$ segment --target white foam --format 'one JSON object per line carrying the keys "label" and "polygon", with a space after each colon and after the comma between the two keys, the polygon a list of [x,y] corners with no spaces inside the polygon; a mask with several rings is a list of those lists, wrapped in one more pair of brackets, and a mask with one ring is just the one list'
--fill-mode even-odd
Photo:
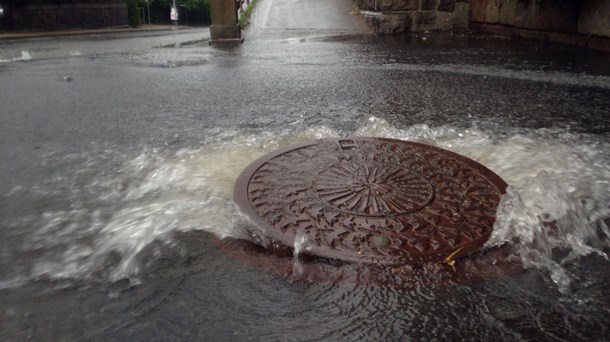
{"label": "white foam", "polygon": [[[303,129],[291,128],[280,131],[255,133],[237,130],[224,132],[201,148],[181,150],[169,153],[157,149],[147,150],[134,158],[108,151],[87,157],[82,170],[38,185],[29,190],[17,187],[6,196],[46,196],[53,194],[68,198],[86,198],[80,202],[73,201],[71,208],[44,211],[36,218],[30,218],[28,224],[37,228],[20,246],[24,252],[36,250],[40,257],[34,260],[29,270],[15,276],[16,281],[2,280],[1,286],[23,283],[23,278],[88,278],[102,268],[110,254],[119,257],[108,274],[109,280],[136,279],[140,270],[139,254],[154,241],[171,242],[173,232],[202,230],[224,237],[229,236],[256,241],[257,230],[239,212],[232,200],[233,185],[240,172],[255,159],[273,150],[299,142],[340,135],[338,131],[322,126]],[[608,246],[608,239],[601,241],[595,235],[603,228],[603,220],[610,217],[610,160],[608,144],[593,137],[535,131],[500,140],[481,130],[419,125],[403,128],[393,127],[382,119],[371,117],[355,130],[344,135],[376,136],[417,141],[449,149],[479,161],[503,177],[510,186],[501,204],[494,233],[487,246],[509,242],[515,245],[515,255],[527,267],[547,268],[561,288],[569,284],[569,276],[561,264],[590,253],[602,254],[603,245]],[[553,248],[563,248],[569,251],[563,260],[553,260]],[[121,166],[100,176],[98,168],[110,162]],[[558,225],[555,234],[547,228],[550,221]],[[23,221],[20,217],[7,225],[18,227]],[[49,187],[54,181],[65,194]],[[76,156],[49,156],[68,160]]]}
{"label": "white foam", "polygon": [[27,51],[21,51],[21,56],[12,58],[13,59],[0,59],[0,63],[12,62],[19,61],[28,61],[32,59],[32,58],[29,52]]}

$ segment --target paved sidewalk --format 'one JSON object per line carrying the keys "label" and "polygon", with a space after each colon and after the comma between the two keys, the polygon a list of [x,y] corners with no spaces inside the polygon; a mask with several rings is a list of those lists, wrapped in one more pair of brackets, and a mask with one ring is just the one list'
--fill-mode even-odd
{"label": "paved sidewalk", "polygon": [[122,27],[115,27],[95,29],[77,29],[54,31],[26,32],[0,32],[0,39],[10,39],[33,38],[60,36],[87,35],[93,34],[116,33],[141,32],[170,30],[190,28],[190,26],[177,25],[141,25],[140,27],[134,28],[128,26]]}

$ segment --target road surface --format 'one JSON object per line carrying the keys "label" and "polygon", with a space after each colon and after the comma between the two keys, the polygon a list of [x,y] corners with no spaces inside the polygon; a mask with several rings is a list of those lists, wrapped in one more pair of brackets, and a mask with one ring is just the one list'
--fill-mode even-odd
{"label": "road surface", "polygon": [[[610,70],[608,54],[565,46],[456,32],[426,33],[397,37],[373,36],[347,0],[259,0],[251,26],[244,32],[245,42],[238,46],[210,47],[208,27],[159,32],[0,40],[0,340],[344,340],[453,339],[459,338],[515,340],[560,338],[595,340],[608,336],[608,262],[597,254],[566,260],[568,256],[608,251],[607,241],[588,218],[608,221]],[[541,216],[550,212],[568,223],[558,239],[544,240],[548,249],[562,248],[556,256],[523,244],[514,254],[530,262],[526,273],[477,284],[408,289],[381,289],[293,281],[244,265],[219,251],[210,234],[251,239],[252,228],[232,206],[232,183],[241,169],[261,154],[292,143],[337,135],[373,135],[427,142],[462,153],[489,166],[509,182],[518,200],[502,219],[522,241]]]}

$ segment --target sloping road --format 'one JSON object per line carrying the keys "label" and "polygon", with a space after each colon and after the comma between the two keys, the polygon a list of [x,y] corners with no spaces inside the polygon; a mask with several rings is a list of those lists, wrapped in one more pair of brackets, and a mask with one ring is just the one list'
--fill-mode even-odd
{"label": "sloping road", "polygon": [[269,37],[293,38],[317,35],[368,34],[372,32],[357,14],[352,0],[312,0],[308,1],[294,0],[259,0],[253,15],[250,27],[244,33],[246,39]]}

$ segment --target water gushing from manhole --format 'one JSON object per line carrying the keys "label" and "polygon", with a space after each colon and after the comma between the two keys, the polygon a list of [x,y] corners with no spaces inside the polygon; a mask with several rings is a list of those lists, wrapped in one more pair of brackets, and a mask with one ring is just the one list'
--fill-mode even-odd
{"label": "water gushing from manhole", "polygon": [[[516,248],[511,251],[512,257],[527,267],[549,270],[561,287],[566,288],[575,276],[567,267],[583,255],[605,253],[608,249],[608,229],[605,222],[610,216],[610,159],[608,142],[595,136],[548,130],[494,133],[471,129],[419,125],[397,128],[378,118],[371,118],[353,131],[343,132],[324,126],[314,126],[272,131],[232,130],[207,132],[212,137],[203,147],[179,149],[146,149],[133,152],[118,148],[99,147],[83,155],[52,153],[43,156],[41,162],[50,174],[38,183],[16,186],[2,196],[7,206],[1,222],[7,232],[0,271],[1,287],[16,286],[37,279],[79,279],[95,277],[107,280],[138,279],[150,261],[163,256],[156,252],[155,241],[176,249],[182,248],[175,238],[175,233],[202,230],[224,237],[232,237],[262,244],[260,233],[248,219],[240,215],[232,203],[233,184],[243,168],[265,153],[297,143],[347,134],[354,136],[376,136],[421,142],[458,152],[485,165],[501,176],[509,184],[508,193],[501,202],[494,231],[485,249],[511,242]],[[556,235],[530,233],[543,227],[541,220],[556,220]],[[32,207],[31,202],[42,203],[45,207]],[[288,258],[288,268],[292,273],[292,258]],[[564,249],[566,253],[556,254],[557,249]]]}
{"label": "water gushing from manhole", "polygon": [[309,251],[308,242],[308,236],[304,231],[300,231],[296,233],[294,240],[293,257],[293,273],[296,277],[303,275],[303,267],[302,262],[300,258],[303,252]]}

